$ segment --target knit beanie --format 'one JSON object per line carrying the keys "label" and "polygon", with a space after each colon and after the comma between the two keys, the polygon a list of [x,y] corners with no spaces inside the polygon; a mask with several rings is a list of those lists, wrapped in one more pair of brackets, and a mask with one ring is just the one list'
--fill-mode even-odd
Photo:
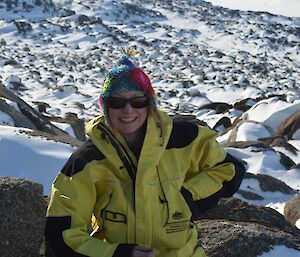
{"label": "knit beanie", "polygon": [[110,71],[106,76],[102,88],[101,93],[98,100],[99,106],[104,109],[105,100],[110,96],[114,94],[129,91],[142,91],[147,95],[151,96],[155,99],[155,92],[152,86],[149,78],[142,69],[138,67],[132,62],[131,58],[135,53],[135,51],[131,49],[126,49],[122,51],[124,55],[119,59],[114,67]]}

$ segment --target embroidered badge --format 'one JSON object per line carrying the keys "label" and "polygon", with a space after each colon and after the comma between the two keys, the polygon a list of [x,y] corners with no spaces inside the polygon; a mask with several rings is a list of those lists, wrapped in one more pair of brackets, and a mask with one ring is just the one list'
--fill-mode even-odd
{"label": "embroidered badge", "polygon": [[172,218],[178,220],[183,218],[184,217],[183,213],[179,211],[175,211],[175,213],[173,213]]}
{"label": "embroidered badge", "polygon": [[166,233],[172,233],[181,232],[187,230],[189,227],[189,220],[185,220],[181,221],[178,221],[166,224],[165,230],[166,228]]}

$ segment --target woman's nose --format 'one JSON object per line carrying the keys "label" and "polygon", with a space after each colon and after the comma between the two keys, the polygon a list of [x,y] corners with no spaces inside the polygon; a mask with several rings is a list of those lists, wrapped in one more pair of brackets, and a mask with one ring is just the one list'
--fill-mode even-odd
{"label": "woman's nose", "polygon": [[123,112],[127,112],[127,113],[132,111],[133,108],[132,107],[128,101],[125,106],[124,105],[124,109],[123,107],[122,110]]}

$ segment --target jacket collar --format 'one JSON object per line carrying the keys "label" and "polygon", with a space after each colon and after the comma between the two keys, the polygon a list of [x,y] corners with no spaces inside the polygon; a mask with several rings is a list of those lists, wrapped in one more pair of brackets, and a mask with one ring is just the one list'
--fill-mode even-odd
{"label": "jacket collar", "polygon": [[119,132],[115,130],[110,128],[105,121],[104,116],[100,116],[94,119],[87,123],[86,129],[87,133],[93,142],[97,147],[104,155],[108,159],[118,168],[122,166],[122,162],[117,152],[109,141],[98,128],[98,124],[101,124],[111,131],[112,135],[120,142],[128,154],[132,162],[135,166],[138,174],[142,174],[147,170],[157,165],[165,149],[169,139],[172,129],[172,120],[164,111],[160,111],[163,121],[163,128],[158,128],[153,117],[149,115],[147,119],[147,125],[145,137],[140,156],[138,163],[134,155],[130,150],[125,140]]}

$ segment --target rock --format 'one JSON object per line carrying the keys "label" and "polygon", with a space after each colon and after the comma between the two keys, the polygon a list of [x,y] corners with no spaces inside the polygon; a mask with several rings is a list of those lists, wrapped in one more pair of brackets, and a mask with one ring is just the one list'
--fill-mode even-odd
{"label": "rock", "polygon": [[10,75],[6,80],[7,83],[21,83],[21,78],[18,76],[14,75]]}
{"label": "rock", "polygon": [[0,96],[5,98],[18,104],[18,106],[22,114],[28,118],[34,125],[37,129],[51,134],[58,135],[66,135],[67,133],[52,124],[46,120],[46,118],[39,112],[33,108],[28,104],[16,95],[10,90],[3,86],[3,85],[0,80]]}
{"label": "rock", "polygon": [[258,149],[256,150],[258,151],[262,151],[268,149],[270,149],[269,145],[263,142],[259,141],[229,141],[221,144],[225,147],[232,147],[242,149],[247,148],[252,146]]}
{"label": "rock", "polygon": [[282,181],[268,175],[256,174],[246,173],[244,177],[244,179],[250,178],[254,178],[258,180],[261,190],[265,192],[280,192],[284,194],[295,194],[296,192],[295,190],[291,188],[283,182]]}
{"label": "rock", "polygon": [[294,167],[296,164],[292,159],[283,153],[279,153],[280,155],[280,162],[286,169],[290,169]]}
{"label": "rock", "polygon": [[50,108],[51,107],[48,103],[36,101],[33,101],[34,105],[35,103],[37,107],[39,112],[41,113],[45,113],[47,112],[47,108]]}
{"label": "rock", "polygon": [[270,147],[282,147],[289,151],[295,155],[297,155],[298,149],[296,148],[287,141],[284,137],[278,136],[271,136],[273,137],[258,138],[259,141],[262,141],[268,144],[269,144]]}
{"label": "rock", "polygon": [[103,25],[103,20],[99,17],[95,17],[91,22],[91,24],[99,24]]}
{"label": "rock", "polygon": [[23,21],[15,21],[14,23],[16,26],[19,33],[24,33],[28,32],[32,30],[32,25],[30,23]]}
{"label": "rock", "polygon": [[37,6],[41,6],[42,4],[42,0],[35,0],[35,5]]}
{"label": "rock", "polygon": [[49,116],[47,117],[48,121],[60,123],[66,123],[70,125],[72,127],[75,137],[79,140],[83,142],[86,140],[85,125],[85,120],[83,119],[78,118],[77,114],[69,112],[68,111],[62,119],[61,117]]}
{"label": "rock", "polygon": [[83,142],[67,134],[57,135],[50,134],[42,131],[34,130],[20,130],[22,129],[18,130],[20,133],[24,133],[28,135],[28,136],[37,137],[41,137],[46,139],[47,140],[52,140],[56,142],[59,142],[71,145],[72,146],[77,148],[81,146],[83,143]]}
{"label": "rock", "polygon": [[238,199],[232,198],[228,199],[222,199],[218,205],[204,214],[197,222],[199,230],[199,241],[205,249],[206,253],[209,257],[255,257],[260,255],[264,252],[270,250],[273,245],[284,245],[290,248],[300,250],[300,230],[289,224],[280,213],[270,208],[259,206],[250,205]]}
{"label": "rock", "polygon": [[296,197],[291,200],[287,202],[286,203],[284,207],[284,216],[286,220],[292,224],[295,224],[298,219],[300,219],[300,195],[299,193]]}
{"label": "rock", "polygon": [[16,66],[20,65],[19,62],[18,62],[15,60],[11,59],[7,59],[6,61],[5,59],[4,66],[7,65]]}
{"label": "rock", "polygon": [[0,256],[11,257],[35,257],[39,256],[39,250],[42,244],[45,221],[46,203],[45,205],[43,194],[43,188],[40,184],[27,180],[8,177],[0,177],[0,217]]}
{"label": "rock", "polygon": [[[246,123],[252,123],[260,126],[264,128],[266,132],[267,133],[272,137],[274,133],[274,132],[271,126],[268,125],[258,121],[247,120],[247,116],[240,118],[236,118],[233,123],[232,126],[231,132],[228,138],[228,143],[233,143],[238,142],[237,139],[239,128]],[[269,148],[271,147],[267,144],[263,142],[262,143],[257,141],[258,140],[251,140],[253,144],[262,145],[264,145]],[[250,142],[249,140],[248,142]]]}
{"label": "rock", "polygon": [[217,58],[221,58],[227,55],[222,52],[218,50],[214,52],[212,56],[213,57]]}
{"label": "rock", "polygon": [[219,114],[221,113],[224,113],[229,110],[232,106],[230,104],[219,102],[213,102],[215,103],[211,103],[203,105],[198,108],[198,110],[209,109],[217,111],[215,112]]}
{"label": "rock", "polygon": [[246,98],[246,99],[241,100],[235,103],[233,107],[234,107],[234,109],[243,111],[245,112],[250,109],[252,105],[255,105],[253,104],[257,102],[255,100],[250,98]]}
{"label": "rock", "polygon": [[77,19],[79,25],[83,25],[91,23],[90,22],[90,18],[88,16],[84,15],[79,15]]}
{"label": "rock", "polygon": [[187,90],[188,91],[188,95],[192,97],[202,96],[201,92],[197,89],[192,87]]}
{"label": "rock", "polygon": [[248,79],[244,77],[243,77],[239,80],[238,84],[239,86],[244,87],[250,86],[249,85],[250,83]]}
{"label": "rock", "polygon": [[218,131],[222,131],[226,129],[231,127],[232,125],[231,121],[229,117],[223,116],[225,117],[223,117],[219,120],[217,122],[214,126],[213,129]]}
{"label": "rock", "polygon": [[194,86],[194,82],[190,80],[185,80],[181,81],[183,88],[185,88],[189,90],[189,88],[193,87]]}
{"label": "rock", "polygon": [[14,126],[19,127],[27,128],[32,129],[36,129],[35,125],[26,117],[19,112],[13,107],[0,98],[0,112],[2,112],[10,116],[13,121]]}
{"label": "rock", "polygon": [[183,115],[178,114],[171,116],[173,120],[180,121],[186,121],[191,122],[198,125],[203,126],[209,126],[204,122],[202,121],[197,119],[194,115]]}
{"label": "rock", "polygon": [[294,133],[299,129],[300,129],[300,110],[299,110],[295,112],[290,116],[281,122],[282,123],[278,126],[277,133],[278,135],[283,136],[287,136],[288,140],[292,138]]}
{"label": "rock", "polygon": [[12,89],[16,91],[20,91],[25,90],[27,89],[23,83],[22,82],[20,77],[14,75],[10,75],[6,80],[6,86],[7,88]]}
{"label": "rock", "polygon": [[59,13],[61,17],[66,17],[71,16],[76,14],[77,13],[73,10],[68,9],[64,8],[62,8],[59,12]]}
{"label": "rock", "polygon": [[265,199],[261,196],[255,193],[244,190],[239,189],[237,193],[244,197],[245,199],[250,200],[262,200]]}
{"label": "rock", "polygon": [[78,139],[84,142],[85,140],[86,142],[85,124],[85,120],[83,119],[79,119],[77,115],[78,114],[67,112],[65,118],[71,126],[77,139]]}
{"label": "rock", "polygon": [[289,248],[300,249],[299,240],[295,238],[299,232],[293,234],[285,233],[280,230],[269,228],[259,224],[244,222],[231,222],[224,220],[210,221],[212,220],[206,220],[199,223],[199,229],[202,236],[199,241],[200,241],[208,257],[256,257],[261,255],[265,252],[267,252],[272,249],[272,246],[279,245],[283,245]]}

